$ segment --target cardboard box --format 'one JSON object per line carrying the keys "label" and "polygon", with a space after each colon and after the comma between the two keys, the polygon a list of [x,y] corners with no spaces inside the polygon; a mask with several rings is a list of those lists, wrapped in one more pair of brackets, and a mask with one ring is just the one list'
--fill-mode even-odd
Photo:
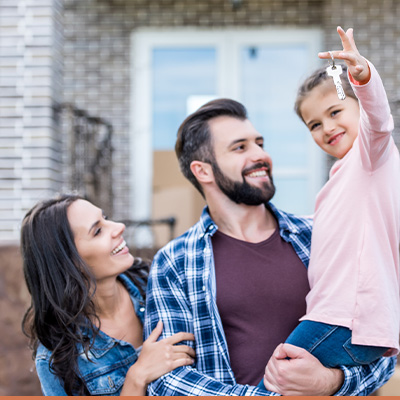
{"label": "cardboard box", "polygon": [[[176,237],[180,235],[197,222],[204,206],[205,202],[201,195],[187,179],[181,173],[174,151],[154,152],[153,202],[152,207],[152,219],[159,219],[171,217],[176,218],[176,223],[174,236]],[[153,226],[153,232],[156,246],[161,247],[171,239],[167,224],[163,226]]]}

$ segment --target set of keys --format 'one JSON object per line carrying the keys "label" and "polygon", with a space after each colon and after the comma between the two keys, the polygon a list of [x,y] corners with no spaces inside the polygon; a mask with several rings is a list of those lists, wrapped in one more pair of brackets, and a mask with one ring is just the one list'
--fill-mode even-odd
{"label": "set of keys", "polygon": [[335,85],[338,97],[340,100],[344,100],[346,97],[342,84],[340,77],[343,71],[341,65],[336,65],[331,51],[330,53],[332,60],[332,65],[331,65],[326,69],[328,76],[332,76]]}

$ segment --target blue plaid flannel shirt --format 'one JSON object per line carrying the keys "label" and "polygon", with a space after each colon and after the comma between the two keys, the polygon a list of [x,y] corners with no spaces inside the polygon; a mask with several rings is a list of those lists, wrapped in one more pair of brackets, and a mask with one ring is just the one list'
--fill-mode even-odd
{"label": "blue plaid flannel shirt", "polygon": [[[205,207],[199,221],[183,235],[171,242],[156,254],[151,268],[147,292],[147,301],[145,323],[145,335],[147,339],[159,320],[163,321],[162,339],[181,331],[195,333],[195,343],[186,343],[195,347],[196,355],[195,365],[180,367],[151,383],[148,388],[148,395],[170,396],[175,395],[221,396],[228,395],[242,396],[279,395],[252,386],[237,384],[230,365],[227,345],[216,303],[216,290],[214,264],[211,241],[212,236],[218,229]],[[372,364],[361,367],[342,367],[344,374],[344,385],[335,395],[368,395],[384,384],[393,374],[396,358],[383,358]],[[279,211],[270,202],[268,206],[277,218],[281,237],[286,241],[292,244],[301,261],[308,267],[311,239],[312,221]]]}

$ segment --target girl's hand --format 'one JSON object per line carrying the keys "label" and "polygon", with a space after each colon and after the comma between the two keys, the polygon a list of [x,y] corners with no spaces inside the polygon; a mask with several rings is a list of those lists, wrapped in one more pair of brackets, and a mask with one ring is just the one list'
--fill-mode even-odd
{"label": "girl's hand", "polygon": [[157,342],[157,340],[161,334],[163,328],[163,324],[160,320],[157,325],[148,338],[143,344],[138,360],[130,368],[127,373],[124,385],[120,395],[145,395],[148,384],[178,367],[194,364],[195,352],[190,346],[184,345],[174,345],[182,341],[194,341],[195,339],[193,334],[185,332],[181,332]]}
{"label": "girl's hand", "polygon": [[[343,51],[337,50],[331,52],[334,58],[344,60],[348,66],[348,70],[354,80],[360,84],[364,84],[368,82],[370,78],[371,73],[367,62],[364,57],[362,57],[357,48],[354,39],[353,33],[353,29],[349,28],[346,32],[340,27],[337,27],[337,31],[341,39],[343,47]],[[330,59],[331,57],[329,52],[322,52],[317,55],[322,59]]]}

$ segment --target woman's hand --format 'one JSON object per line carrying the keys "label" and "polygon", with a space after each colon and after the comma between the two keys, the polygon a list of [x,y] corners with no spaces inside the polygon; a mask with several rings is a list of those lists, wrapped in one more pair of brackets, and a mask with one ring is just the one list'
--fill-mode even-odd
{"label": "woman's hand", "polygon": [[[348,70],[352,78],[360,84],[364,84],[368,82],[370,78],[371,73],[367,62],[365,58],[360,54],[355,43],[353,34],[353,30],[354,29],[350,28],[345,32],[341,27],[337,27],[337,31],[341,39],[343,47],[343,50],[336,50],[331,52],[334,58],[344,60],[348,66]],[[329,52],[322,52],[318,54],[320,59],[330,59],[331,57]]]}
{"label": "woman's hand", "polygon": [[275,350],[266,367],[264,378],[264,385],[268,390],[279,393],[285,396],[330,396],[337,392],[343,384],[344,377],[343,372],[339,369],[326,368],[320,363],[318,359],[302,348],[287,344],[280,344]]}
{"label": "woman's hand", "polygon": [[157,340],[161,334],[163,328],[163,324],[160,320],[157,325],[148,338],[143,344],[138,360],[130,368],[127,373],[124,385],[120,395],[145,395],[148,384],[178,367],[194,364],[195,352],[191,347],[184,345],[174,345],[182,341],[194,341],[195,339],[193,334],[185,332],[181,332],[157,342]]}

